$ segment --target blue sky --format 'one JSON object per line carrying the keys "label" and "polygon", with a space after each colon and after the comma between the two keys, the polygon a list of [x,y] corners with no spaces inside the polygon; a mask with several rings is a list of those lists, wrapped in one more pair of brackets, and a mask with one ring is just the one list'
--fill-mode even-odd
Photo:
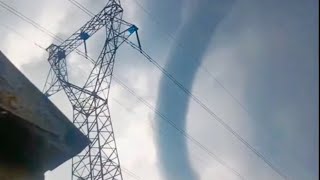
{"label": "blue sky", "polygon": [[[141,39],[144,49],[180,81],[187,88],[287,176],[291,179],[317,179],[319,163],[318,111],[319,103],[318,64],[318,2],[314,0],[305,1],[293,0],[271,0],[205,1],[186,0],[138,1],[149,12],[147,13],[133,0],[122,0],[126,19],[139,27]],[[169,180],[183,180],[240,179],[202,150],[178,134],[175,130],[127,93],[114,82],[112,89],[111,96],[117,99],[133,112],[128,112],[112,101],[111,110],[122,165],[136,174],[142,179]],[[170,119],[226,162],[246,179],[282,179],[253,153],[235,138],[193,101],[191,100],[137,53],[126,46],[119,50],[119,59],[116,63],[115,73],[134,90]],[[5,1],[55,33],[66,37],[88,20],[87,16],[66,0],[50,1],[33,0],[42,8],[35,12],[25,1],[15,1]],[[1,29],[1,37],[0,48],[38,87],[42,87],[48,66],[46,60],[47,54],[12,32]],[[20,34],[46,47],[51,43],[52,39],[38,32],[31,26],[21,21],[4,10],[0,9],[1,23],[15,27]],[[70,177],[69,163],[47,173],[46,179],[66,179]],[[76,68],[73,75],[76,79],[87,66],[78,62],[76,56],[71,56],[69,64]],[[62,94],[52,99],[64,113],[70,116],[70,110]],[[79,1],[96,13],[103,7],[104,1],[91,2],[86,0]],[[99,39],[99,34],[90,47],[89,52],[95,53],[98,45],[94,42]],[[133,178],[125,174],[126,179]],[[222,89],[221,84],[229,91]],[[62,11],[57,13],[56,8]]]}

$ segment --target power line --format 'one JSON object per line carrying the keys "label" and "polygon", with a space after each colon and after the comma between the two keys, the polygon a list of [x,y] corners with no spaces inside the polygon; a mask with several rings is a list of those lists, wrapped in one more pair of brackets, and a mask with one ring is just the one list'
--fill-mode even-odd
{"label": "power line", "polygon": [[[6,2],[0,1],[0,6],[7,10],[8,11],[21,19],[26,22],[30,24],[34,27],[55,40],[59,42],[63,42],[63,38],[60,38],[62,37],[56,35],[36,22],[24,15],[20,12],[18,11],[14,8],[5,3]],[[77,49],[75,50],[78,55],[83,56],[85,57],[85,53]]]}
{"label": "power line", "polygon": [[[207,68],[202,65],[199,67],[201,68],[214,79],[223,90],[237,103],[250,115],[249,111],[247,109],[240,101],[217,79]],[[75,0],[68,0],[71,2],[80,9],[87,14],[92,17],[94,14],[88,9]],[[157,22],[155,17],[146,9],[145,9],[142,5],[138,0],[134,0],[139,7],[148,15],[153,19],[156,24],[156,25],[160,26],[159,22]],[[171,34],[167,32],[163,31],[166,34],[173,40],[176,40],[176,38]],[[184,49],[184,48],[180,42],[178,42],[178,46],[182,49]],[[197,58],[193,58],[194,61],[197,62]],[[158,66],[157,64],[156,66]]]}
{"label": "power line", "polygon": [[[153,64],[165,75],[184,92],[190,97],[199,105],[210,115],[216,120],[227,130],[241,142],[255,154],[261,159],[273,170],[284,179],[288,178],[266,158],[257,150],[243,138],[230,126],[221,118],[218,116],[200,100],[195,96],[177,80],[166,70],[156,61],[150,57],[147,53],[143,52],[135,47],[132,43],[131,45],[132,47],[137,49],[138,50]],[[221,82],[210,73],[208,69],[202,66],[201,66],[204,70],[206,72],[228,93],[249,115],[249,113],[246,107],[226,88],[225,87]],[[139,0],[134,0],[146,13],[152,17],[150,12],[147,11],[138,1]],[[171,38],[175,40],[175,39],[171,34],[167,33]],[[181,44],[179,42],[178,45],[182,48],[183,48]],[[198,61],[195,57],[193,61]],[[91,11],[87,9],[86,9],[86,11]]]}
{"label": "power line", "polygon": [[64,40],[60,38],[55,35],[51,32],[41,26],[37,23],[31,19],[27,17],[21,13],[19,12],[15,9],[4,2],[2,1],[0,1],[0,6],[2,7],[11,13],[15,15],[24,21],[30,24],[39,30],[53,38],[57,40],[63,41],[61,40]]}
{"label": "power line", "polygon": [[[136,115],[138,114],[128,107],[123,104],[123,103],[116,99],[112,97],[111,98],[113,101],[114,102],[123,108],[123,109],[132,114]],[[206,164],[202,158],[199,158],[202,156],[199,156],[195,151],[191,151],[189,152],[194,154],[189,158],[194,159],[204,164]],[[157,128],[157,131],[158,131],[160,136],[164,137],[168,135],[169,135],[169,134],[159,128]],[[148,118],[148,119],[150,122],[148,123],[150,127],[150,128],[155,134],[156,128],[156,127],[153,126],[153,124],[152,120]],[[173,146],[177,146],[177,144],[173,144]]]}
{"label": "power line", "polygon": [[222,165],[231,171],[241,179],[244,179],[238,172],[228,165],[221,159],[215,154],[208,149],[208,148],[203,145],[197,140],[192,136],[185,131],[179,128],[173,121],[169,119],[153,106],[149,103],[143,98],[139,96],[131,89],[124,83],[118,78],[114,75],[113,77],[113,81],[117,82],[117,83],[138,99],[138,100],[144,104],[151,110],[155,112],[161,119],[166,121],[168,123],[178,132],[187,139],[193,143],[204,151],[210,156],[212,157]]}
{"label": "power line", "polygon": [[[244,178],[237,172],[227,165],[224,161],[217,159],[218,158],[215,154],[211,152],[204,146],[199,142],[195,140],[192,136],[188,135],[187,136],[185,135],[189,140],[191,136],[193,140],[190,140],[202,149],[206,151],[210,156],[214,157],[214,159],[215,159],[221,164],[227,168],[233,170],[231,171],[235,171],[233,172],[242,179]],[[9,28],[7,29],[11,30],[15,33],[24,38],[25,39],[21,34],[16,31],[14,31],[13,30],[13,28]],[[128,90],[128,86],[126,86],[126,85],[122,83],[123,84],[119,84],[123,87]],[[133,91],[129,89],[131,94],[134,93],[134,95],[135,95],[134,91]],[[90,60],[94,60],[92,58],[88,57]],[[136,174],[134,178],[137,179],[138,175],[137,177]],[[147,102],[144,99],[142,100],[145,102]],[[149,104],[143,103],[148,106]],[[175,128],[176,129],[177,129],[176,125]],[[50,34],[45,33],[48,35]],[[43,49],[40,47],[39,47],[39,48]],[[36,44],[38,43],[33,43]]]}
{"label": "power line", "polygon": [[[230,90],[229,90],[204,66],[200,63],[200,69],[201,69],[209,75],[224,91],[240,106],[246,113],[250,115],[250,114],[247,107],[237,98],[232,94]],[[152,15],[152,13],[145,8],[144,7],[139,1],[140,0],[133,0],[140,8],[141,9],[147,14],[156,25],[161,27],[160,23],[156,20],[156,17]],[[166,30],[159,30],[161,31],[169,37],[170,39],[175,40],[176,40],[176,37],[170,33],[165,31]],[[178,42],[177,43],[178,47],[182,49],[184,49],[184,45],[182,43]],[[199,63],[199,61],[196,59],[198,58],[193,58],[192,60],[197,63]]]}
{"label": "power line", "polygon": [[[121,170],[122,168],[123,172],[127,174],[133,178],[137,180],[141,180],[141,178],[137,175],[128,169],[126,168],[122,165],[121,166]],[[98,151],[94,150],[92,151],[96,152]],[[104,152],[103,153],[104,155]]]}
{"label": "power line", "polygon": [[[248,143],[238,134],[228,125],[220,118],[214,113],[205,105],[197,98],[192,94],[181,84],[169,73],[155,61],[151,59],[148,59],[159,69],[170,79],[182,90],[187,94],[204,109],[217,120],[228,130],[236,137],[242,142],[250,149],[266,162],[269,166],[272,165],[269,161],[268,161],[257,151]],[[14,12],[18,12],[12,8],[14,11],[12,11],[1,5],[3,7],[16,15],[20,17],[22,17],[18,14]],[[33,24],[34,21],[31,20],[29,23]],[[42,29],[36,26],[35,27],[40,30]],[[25,20],[25,18],[21,18],[24,20]],[[0,3],[3,4],[3,2]],[[26,16],[21,16],[24,17]]]}
{"label": "power line", "polygon": [[88,15],[92,17],[96,14],[93,13],[88,9],[78,2],[79,1],[73,0],[67,0],[73,4]]}
{"label": "power line", "polygon": [[[5,30],[11,31],[15,34],[22,38],[23,39],[31,43],[42,50],[47,51],[42,46],[38,45],[38,43],[33,41],[29,39],[28,39],[14,29],[10,27],[9,26],[4,24],[0,24],[3,27],[7,29]],[[122,168],[126,174],[127,174],[133,178],[139,180],[141,180],[141,178],[137,175],[128,169],[122,166]],[[115,99],[116,98],[111,98],[115,101],[120,102]]]}
{"label": "power line", "polygon": [[[201,107],[211,116],[216,120],[227,130],[241,142],[254,153],[261,159],[271,168],[284,179],[287,179],[285,175],[279,170],[268,160],[258,151],[252,146],[243,138],[230,126],[221,118],[218,116],[200,100],[194,95],[177,80],[165,69],[156,61],[149,56],[143,51],[139,50],[149,61],[153,64],[166,76],[181,90],[189,96],[194,101]],[[129,42],[128,42],[132,47],[138,50],[139,49],[133,44]]]}
{"label": "power line", "polygon": [[[236,175],[241,179],[244,179],[238,172],[229,166],[221,159],[216,155],[204,146],[190,135],[185,132],[185,131],[178,128],[173,121],[170,120],[162,114],[157,110],[143,98],[138,96],[135,92],[126,85],[119,79],[117,77],[117,80],[114,74],[114,79],[116,79],[115,81],[126,90],[137,98],[139,98],[137,99],[146,105],[146,106],[157,114],[162,119],[166,121],[176,130],[186,138],[203,150],[210,156],[212,157],[222,165],[233,172]],[[127,169],[126,168],[124,172],[136,179],[140,180],[140,177],[136,175],[132,172]],[[18,34],[18,35],[24,37],[20,34]],[[14,33],[17,33],[15,30]],[[10,28],[11,30],[13,29],[11,28]]]}
{"label": "power line", "polygon": [[[244,139],[235,131],[219,117],[214,113],[196,97],[191,93],[169,73],[162,67],[156,62],[154,61],[157,68],[159,69],[170,79],[187,94],[206,111],[218,121],[225,128],[230,132],[239,140],[246,146],[261,159],[273,170],[284,179],[287,179],[286,175],[285,175],[268,160],[258,151]],[[223,90],[240,106],[243,110],[247,112],[250,117],[250,114],[247,108],[220,82],[207,68],[202,65],[199,67],[202,68],[208,75],[214,79]],[[155,19],[151,14],[151,13],[144,8],[138,1],[139,0],[134,0],[142,10],[152,18]],[[165,32],[171,39],[176,40],[173,35],[167,32]],[[178,41],[178,46],[181,48],[185,48],[181,45]],[[192,59],[196,62],[198,62],[197,58]],[[156,21],[154,22],[158,25],[160,24]]]}
{"label": "power line", "polygon": [[[13,32],[21,38],[25,40],[39,48],[45,51],[46,51],[45,48],[44,48],[36,42],[31,41],[33,40],[28,39],[14,29],[4,24],[0,24],[0,25],[8,31],[12,31]],[[131,171],[127,169],[122,165],[122,168],[126,174],[127,174],[133,178],[139,180],[141,180],[142,179]],[[120,101],[113,97],[110,98],[119,105],[128,112],[135,114],[135,112],[134,112],[124,105]],[[166,133],[160,130],[162,136],[166,135],[164,134]],[[151,125],[152,132],[153,131],[155,131],[154,127]],[[198,160],[202,161],[204,161],[199,158],[197,158]]]}
{"label": "power line", "polygon": [[[217,156],[209,150],[198,141],[196,140],[191,136],[184,131],[178,128],[173,122],[174,121],[168,121],[172,126],[187,138],[197,145],[198,146],[205,151],[211,156],[215,158],[218,162],[227,168],[232,171],[238,176],[242,179],[244,178],[237,172],[226,164],[225,162],[218,158],[218,156]],[[39,27],[46,30],[46,31],[50,32],[36,23],[30,19],[29,23],[32,22],[33,24],[37,24],[36,28],[40,30]],[[22,14],[18,12],[18,11],[11,7],[9,7],[15,11],[9,11],[12,12],[17,12],[19,13],[14,13],[15,15],[19,14],[23,15]],[[86,57],[85,55],[81,54],[79,54],[85,57]],[[126,90],[129,87],[125,86],[123,87],[127,87]],[[3,2],[0,1],[2,5]],[[25,18],[21,18],[24,20],[25,20]],[[49,35],[51,34],[45,33]],[[147,104],[146,105],[150,108]],[[24,14],[23,17],[25,17]],[[55,36],[54,33],[53,36]],[[8,6],[7,4],[6,6]]]}
{"label": "power line", "polygon": [[44,51],[46,51],[46,49],[41,45],[35,42],[34,42],[31,40],[25,37],[20,33],[18,32],[14,29],[4,24],[0,24],[2,27],[8,31],[12,31],[13,32],[21,38],[25,40],[26,41],[30,42],[31,43],[37,47],[43,50]]}
{"label": "power line", "polygon": [[[250,114],[247,107],[234,95],[231,92],[231,91],[226,88],[211,72],[204,66],[200,63],[200,69],[201,69],[205,72],[221,87],[236,103],[250,116]],[[152,15],[150,11],[149,11],[145,8],[143,6],[139,1],[140,0],[133,0],[140,8],[141,9],[148,15],[157,26],[161,26],[159,22],[156,20],[155,16]],[[173,40],[177,40],[176,39],[172,34],[167,32],[163,30],[160,30],[170,38]],[[182,44],[179,42],[177,42],[178,47],[182,49],[184,49],[183,44]],[[193,61],[197,63],[199,63],[197,59],[198,58],[193,58]]]}
{"label": "power line", "polygon": [[[136,112],[132,111],[132,109],[130,109],[117,99],[113,97],[108,97],[111,98],[113,102],[114,102],[120,106],[125,110],[128,112],[136,115]],[[201,157],[196,155],[199,155],[195,152],[193,151],[189,151],[195,154],[190,158],[195,159],[201,162],[202,163],[204,163],[204,160],[200,158]],[[169,135],[164,131],[162,131],[159,127],[158,129],[158,130],[160,134],[158,135],[165,137],[163,136]],[[154,132],[156,131],[155,127],[153,127],[153,124],[151,120],[149,119],[148,119],[150,122],[150,129]],[[121,86],[131,94],[130,91],[128,91],[126,87],[125,87],[120,84],[119,85]],[[140,98],[145,100],[143,101],[147,101],[143,98],[141,97]],[[134,92],[132,89],[130,90]],[[136,177],[140,178],[137,176],[136,176]],[[127,87],[130,89],[128,86]],[[176,145],[178,144],[173,144]],[[136,97],[135,95],[134,97]],[[123,81],[122,82],[123,84]],[[136,93],[135,94],[136,96]]]}
{"label": "power line", "polygon": [[[8,31],[12,31],[13,32],[21,38],[31,43],[37,47],[45,51],[46,52],[45,48],[44,48],[36,43],[38,42],[33,42],[32,40],[28,39],[14,29],[4,24],[0,24],[0,25]],[[124,172],[133,178],[139,180],[141,180],[141,178],[137,175],[128,169],[126,168],[122,165],[122,168]],[[134,112],[124,105],[120,101],[113,97],[110,98],[119,105],[128,112],[135,114],[135,112]],[[162,131],[160,131],[162,136],[166,134]],[[155,130],[153,126],[151,126],[151,128],[153,131]],[[203,160],[199,159],[197,159],[201,161]]]}
{"label": "power line", "polygon": [[[132,108],[130,108],[125,105],[117,99],[113,97],[110,97],[112,100],[114,102],[124,109],[126,111],[132,114],[137,115],[137,113],[133,111],[132,112]],[[202,163],[202,164],[206,164],[202,158],[195,151],[190,151],[190,153],[194,154],[189,158],[194,159]],[[155,134],[155,130],[156,132],[155,126],[154,128],[152,122],[148,117],[150,128]],[[158,130],[160,134],[159,135],[163,137],[169,135],[164,131],[162,131],[159,127]],[[173,144],[173,146],[177,146],[177,144]],[[141,179],[137,176],[138,177],[134,179]],[[126,90],[125,88],[124,90]]]}

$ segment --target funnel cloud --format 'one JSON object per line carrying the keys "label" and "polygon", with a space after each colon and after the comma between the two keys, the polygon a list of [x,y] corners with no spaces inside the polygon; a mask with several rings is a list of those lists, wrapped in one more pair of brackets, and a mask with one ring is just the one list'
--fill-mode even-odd
{"label": "funnel cloud", "polygon": [[[169,55],[165,68],[169,72],[181,82],[187,89],[191,90],[197,71],[201,63],[201,61],[209,45],[212,36],[217,26],[230,9],[233,1],[209,0],[211,1],[201,0],[194,4],[190,13],[183,24],[172,49]],[[168,180],[196,180],[200,179],[199,175],[194,171],[190,162],[187,146],[187,140],[176,132],[166,124],[159,119],[157,119],[158,135],[156,138],[158,149],[158,155],[160,160],[160,164],[163,176]],[[186,130],[186,118],[189,102],[189,97],[181,91],[175,87],[173,83],[169,81],[167,77],[163,76],[160,81],[157,105],[157,109],[176,124],[181,129]],[[165,131],[165,135],[161,135],[162,131]]]}

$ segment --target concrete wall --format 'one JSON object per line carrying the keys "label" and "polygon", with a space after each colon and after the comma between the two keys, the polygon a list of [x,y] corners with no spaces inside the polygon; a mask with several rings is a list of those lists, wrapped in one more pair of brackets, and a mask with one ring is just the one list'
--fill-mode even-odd
{"label": "concrete wall", "polygon": [[74,156],[79,153],[90,143],[89,139],[80,132],[55,105],[34,86],[0,51],[0,144],[0,180],[44,180],[44,173],[48,170],[52,170]]}
{"label": "concrete wall", "polygon": [[0,180],[44,180],[44,172],[38,172],[30,171],[24,167],[23,166],[13,165],[4,164],[0,164]]}

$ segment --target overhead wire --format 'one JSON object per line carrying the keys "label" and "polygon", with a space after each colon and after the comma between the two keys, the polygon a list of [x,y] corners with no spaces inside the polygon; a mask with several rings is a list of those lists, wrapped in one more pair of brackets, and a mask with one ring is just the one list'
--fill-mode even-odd
{"label": "overhead wire", "polygon": [[[229,166],[217,156],[212,152],[204,146],[198,141],[194,139],[191,135],[188,134],[184,131],[178,128],[173,122],[174,121],[166,121],[170,124],[177,130],[186,137],[192,142],[199,147],[209,154],[209,155],[217,160],[220,164],[224,166],[228,169],[232,171],[233,173],[239,177],[239,178],[244,179],[239,173]],[[125,89],[129,88],[126,86],[123,86],[126,87]],[[34,26],[38,29],[40,29],[36,27],[37,26]],[[2,4],[3,2],[0,1]],[[148,104],[144,104],[147,105],[148,107]],[[14,13],[15,15],[17,14],[15,13]],[[83,55],[84,57],[86,56],[84,55]],[[163,120],[163,115],[162,118]],[[134,92],[133,90],[132,92]],[[152,110],[152,107],[151,108]]]}
{"label": "overhead wire", "polygon": [[[148,123],[150,127],[150,128],[155,134],[157,130],[159,133],[157,134],[163,137],[170,135],[165,131],[161,130],[160,128],[156,128],[150,118],[147,119],[151,122]],[[111,96],[112,101],[119,105],[121,107],[128,112],[132,114],[137,115],[137,113],[133,111],[134,110],[128,108],[128,107],[118,100],[112,97]],[[203,163],[207,164],[199,154],[192,150],[192,151],[189,152],[193,154],[190,158],[200,162],[200,163],[205,164]],[[179,145],[174,143],[173,146],[177,146]],[[125,88],[124,90],[126,90]]]}
{"label": "overhead wire", "polygon": [[[223,85],[206,67],[202,64],[200,64],[200,69],[201,69],[209,75],[224,91],[240,106],[246,113],[250,114],[247,107],[234,95],[232,94],[230,90]],[[145,8],[139,1],[140,0],[133,0],[139,7],[139,8],[143,10],[145,14],[147,14],[156,25],[161,27],[160,23],[156,20],[156,17],[152,15],[152,13]],[[163,30],[159,30],[161,31],[169,37],[170,39],[175,40],[176,40],[176,37],[170,33]],[[182,43],[181,42],[177,42],[177,46],[182,49],[184,49],[184,47]],[[198,58],[193,58],[193,61],[197,63],[199,63],[200,62],[196,59]]]}
{"label": "overhead wire", "polygon": [[15,34],[26,41],[27,41],[31,43],[42,50],[46,52],[46,49],[41,45],[35,42],[34,42],[31,40],[25,37],[20,33],[14,29],[5,24],[0,23],[2,24],[0,24],[5,30],[14,32]]}
{"label": "overhead wire", "polygon": [[[37,23],[31,19],[27,17],[10,6],[5,3],[1,1],[0,2],[0,6],[1,6],[10,12],[19,17],[23,20],[32,25],[36,28],[41,31],[58,41],[61,42],[63,41],[63,39],[55,35],[48,30]],[[6,25],[1,25],[6,28],[12,31],[24,39],[29,41],[29,39],[27,39],[19,33],[12,28]],[[45,51],[47,50],[38,44],[36,43],[33,44],[35,45]],[[126,169],[126,171],[130,172],[131,175],[134,175],[135,179],[137,176],[133,173]],[[81,51],[80,54],[78,51],[79,55],[83,56],[84,55]]]}
{"label": "overhead wire", "polygon": [[94,14],[89,10],[77,1],[75,0],[67,0],[84,12],[88,15],[92,17],[95,15],[96,14]]}
{"label": "overhead wire", "polygon": [[[14,29],[10,27],[9,26],[4,24],[0,24],[2,27],[9,31],[11,31],[15,34],[19,36],[21,38],[31,43],[42,50],[44,50],[46,53],[46,49],[44,48],[36,42],[33,41],[27,38],[18,32]],[[123,169],[125,173],[132,177],[133,178],[137,180],[141,180],[141,178],[137,175],[128,169],[122,166],[121,169]],[[117,103],[121,103],[119,101],[114,98],[111,98],[115,101],[117,101]]]}
{"label": "overhead wire", "polygon": [[[123,109],[128,112],[132,114],[138,115],[131,109],[130,109],[121,102],[116,98],[112,97],[108,97],[112,99],[112,101],[119,105]],[[194,151],[190,151],[195,154],[191,157],[191,158],[196,160],[202,163],[204,163],[204,160]],[[118,83],[122,88],[131,94],[130,91],[134,92],[134,90],[130,89],[128,86],[124,87],[123,84],[124,84],[122,80],[121,82],[123,83],[121,84]],[[149,121],[150,129],[155,133],[156,130],[154,126],[153,125],[152,121],[149,119],[148,119]],[[162,131],[162,130],[158,128],[159,135],[165,137],[163,136],[169,135],[164,131]],[[147,102],[145,99],[140,96],[138,96],[135,92],[133,96],[134,97],[136,98],[139,97],[139,99],[143,99]],[[127,89],[128,87],[130,90],[129,92]],[[177,146],[177,144],[172,144],[175,146]],[[144,102],[139,101],[142,103]],[[153,109],[152,111],[154,112]],[[146,105],[145,103],[144,105]]]}
{"label": "overhead wire", "polygon": [[[120,101],[116,98],[112,97],[108,97],[112,99],[112,101],[119,105],[121,108],[128,112],[132,114],[136,115],[138,114],[131,109],[125,105]],[[196,160],[202,163],[204,163],[204,160],[199,156],[198,155],[196,152],[192,151],[190,152],[194,153],[192,157],[191,158]],[[149,119],[148,119],[150,122],[149,121],[150,129],[155,133],[156,130],[154,126],[153,128],[152,121]],[[158,135],[165,137],[163,136],[169,135],[166,132],[162,131],[159,129],[160,134]],[[138,176],[135,177],[138,177],[134,179],[142,179]],[[172,144],[176,146],[178,145],[176,144]],[[123,85],[118,84],[121,86]],[[134,96],[132,97],[137,97],[135,96]],[[142,98],[141,95],[140,98]],[[133,91],[132,88],[131,90]],[[125,88],[124,90],[126,90]],[[135,94],[136,96],[136,93]]]}
{"label": "overhead wire", "polygon": [[[9,27],[9,26],[4,24],[0,24],[0,25],[8,31],[12,31],[13,33],[17,35],[21,38],[31,43],[42,50],[46,52],[45,48],[44,48],[36,42],[33,41],[27,38],[20,33],[18,32],[13,28]],[[113,97],[111,97],[112,101],[114,102],[124,109],[128,112],[135,114],[132,110],[127,107],[122,103],[120,101]],[[123,169],[125,172],[127,174],[133,178],[139,180],[141,180],[141,178],[137,175],[128,169],[122,166],[121,169]],[[150,126],[151,130],[155,132],[155,130],[153,126],[152,127],[152,122],[149,123],[151,123]],[[164,136],[167,134],[163,131],[160,131],[161,135]],[[203,162],[203,161],[200,157],[196,158],[196,159]]]}
{"label": "overhead wire", "polygon": [[[166,76],[175,84],[201,107],[210,115],[216,120],[228,131],[248,148],[261,159],[274,171],[280,176],[285,179],[287,179],[286,175],[283,173],[276,167],[265,157],[257,150],[246,140],[229,125],[221,118],[217,115],[206,105],[198,98],[186,88],[176,79],[164,68],[156,61],[153,59],[146,53],[140,49],[136,49],[139,51],[153,64]],[[209,70],[202,66],[201,66],[224,90],[249,114],[249,113],[245,106],[228,90],[224,87],[222,83],[209,72]],[[82,9],[84,9],[92,14],[93,14],[91,11],[83,6],[78,2],[77,3],[81,5]],[[133,1],[138,2],[139,7],[144,7],[136,0]],[[175,39],[173,36],[168,33],[171,38]],[[145,8],[141,8],[146,12],[148,12]],[[133,44],[128,43],[134,48]],[[178,45],[182,48],[183,48],[181,44]],[[196,57],[193,61],[197,61]],[[148,14],[151,15],[150,11]],[[77,0],[73,0],[73,2],[75,1]]]}
{"label": "overhead wire", "polygon": [[[148,56],[147,57],[147,58],[170,79],[182,90],[186,93],[198,104],[206,111],[212,116],[225,128],[230,132],[247,147],[261,159],[273,170],[284,179],[287,179],[286,175],[282,172],[276,167],[266,158],[257,150],[251,145],[235,131],[226,123],[204,104],[180,83],[169,73],[161,66],[155,61],[150,59],[152,57]],[[215,77],[205,66],[201,65],[200,68],[208,74],[211,78],[215,80],[218,85],[245,111],[247,112],[250,117],[250,114],[246,106],[242,105],[244,104],[238,99]],[[156,24],[160,26],[160,24],[156,21],[154,16],[148,11],[144,8],[138,0],[134,0],[139,7],[148,15],[153,19]],[[168,35],[171,39],[176,40],[176,38],[171,34],[167,32],[163,32]],[[182,45],[179,41],[177,45],[181,48],[184,49],[183,45]],[[199,63],[196,57],[192,59],[196,62]]]}
{"label": "overhead wire", "polygon": [[[261,159],[273,170],[283,178],[286,179],[288,178],[268,160],[258,151],[243,138],[230,126],[221,118],[217,115],[199,99],[194,95],[177,80],[164,68],[156,61],[153,59],[143,51],[142,50],[142,54],[153,64],[166,76],[185,93],[193,100],[211,116],[216,120],[237,139],[241,142],[254,153]],[[138,48],[132,44],[128,43],[134,48]]]}
{"label": "overhead wire", "polygon": [[[0,6],[11,13],[18,17],[24,21],[28,23],[45,34],[49,36],[60,43],[64,41],[65,40],[61,37],[57,35],[56,35],[50,31],[39,24],[15,9],[6,3],[2,1],[0,1]],[[75,49],[75,51],[78,55],[83,56],[86,54],[78,49]]]}
{"label": "overhead wire", "polygon": [[244,179],[241,174],[231,167],[224,161],[206,147],[203,145],[201,143],[188,133],[182,129],[179,128],[175,123],[149,103],[143,98],[139,96],[122,81],[114,75],[113,80],[114,81],[126,90],[135,97],[146,106],[151,110],[155,112],[161,119],[166,121],[167,122],[179,133],[191,142],[200,148],[222,165],[231,171],[241,179]]}
{"label": "overhead wire", "polygon": [[0,1],[0,6],[2,7],[11,13],[17,16],[23,20],[24,21],[30,24],[39,30],[48,35],[56,40],[64,41],[63,40],[63,39],[58,37],[58,36],[55,35],[51,32],[41,26],[37,23],[31,19],[27,17],[18,11],[14,8],[5,3],[6,2]]}
{"label": "overhead wire", "polygon": [[[48,31],[44,28],[40,28],[42,27],[36,23],[32,20],[28,18],[11,7],[9,6],[3,6],[3,4],[8,5],[1,1],[0,2],[0,6],[1,6],[6,9],[10,12],[20,17],[26,21],[27,22],[31,24],[31,23],[39,30],[40,30],[51,37],[57,37],[54,39],[60,39],[59,37],[54,35],[55,34],[50,34],[50,31]],[[42,50],[46,51],[46,49],[42,46],[38,44],[38,43],[31,40],[27,38],[20,33],[16,31],[16,30],[12,28],[7,25],[3,24],[0,24],[1,26],[7,30],[11,31],[17,35],[21,38],[31,43]],[[122,167],[125,173],[134,178],[134,179],[141,180],[141,178],[134,173],[128,169],[124,167]],[[6,7],[10,7],[10,10],[8,9]]]}
{"label": "overhead wire", "polygon": [[[218,117],[209,109],[199,100],[194,96],[185,88],[177,81],[167,72],[166,73],[165,69],[160,66],[156,66],[179,87],[185,92],[188,94],[190,93],[191,97],[193,97],[194,100],[210,114],[215,117],[216,117],[219,122],[228,130],[233,134],[250,149],[261,158],[270,166],[271,166],[269,161],[268,161],[257,151],[248,143],[239,135],[228,125],[220,118]],[[2,5],[0,5],[3,7],[14,14],[20,17],[24,20],[28,21],[28,19],[22,18],[25,16],[20,16],[20,14],[15,13],[18,11],[12,11],[11,7],[10,9],[9,9]],[[36,26],[35,27],[40,30],[42,29]],[[33,24],[32,20],[30,23],[31,24]],[[0,2],[2,4],[4,3],[2,2]],[[272,168],[275,170],[277,169]],[[154,64],[157,65],[157,63]],[[153,62],[155,62],[154,60]]]}

